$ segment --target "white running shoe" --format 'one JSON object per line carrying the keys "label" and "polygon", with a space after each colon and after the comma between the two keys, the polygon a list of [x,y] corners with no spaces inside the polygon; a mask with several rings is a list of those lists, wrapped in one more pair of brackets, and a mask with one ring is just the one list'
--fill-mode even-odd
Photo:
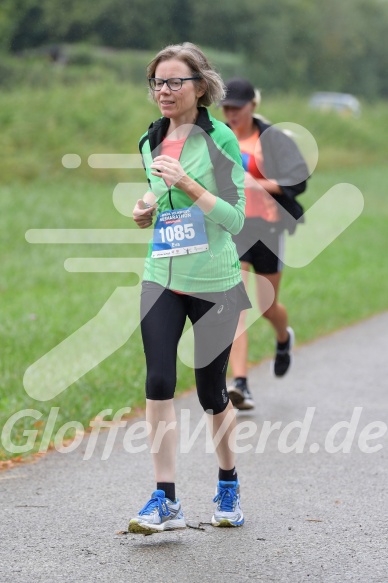
{"label": "white running shoe", "polygon": [[151,498],[139,512],[138,515],[130,520],[128,529],[130,533],[149,534],[161,532],[166,530],[181,529],[186,527],[186,523],[183,514],[180,502],[179,500],[173,501],[165,497],[165,492],[162,490],[157,490],[152,493]]}
{"label": "white running shoe", "polygon": [[244,517],[240,505],[240,489],[238,481],[219,481],[218,483],[216,495],[213,500],[217,505],[213,516],[211,522],[213,526],[222,527],[236,527],[244,525]]}

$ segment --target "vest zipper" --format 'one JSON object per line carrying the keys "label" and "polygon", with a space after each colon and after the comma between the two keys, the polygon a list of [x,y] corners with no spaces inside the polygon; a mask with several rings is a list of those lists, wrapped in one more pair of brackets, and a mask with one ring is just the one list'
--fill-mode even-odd
{"label": "vest zipper", "polygon": [[[169,272],[168,279],[166,287],[167,289],[170,287],[172,276],[172,262],[173,258],[171,256],[169,259]],[[172,201],[171,191],[171,187],[169,187],[168,190],[169,199],[171,210],[174,210],[174,207]]]}

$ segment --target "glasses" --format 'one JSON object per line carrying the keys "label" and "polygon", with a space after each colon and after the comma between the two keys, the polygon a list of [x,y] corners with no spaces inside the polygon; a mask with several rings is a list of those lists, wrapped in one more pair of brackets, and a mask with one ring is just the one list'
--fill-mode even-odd
{"label": "glasses", "polygon": [[153,78],[148,79],[150,87],[152,91],[160,91],[165,83],[166,83],[169,89],[173,91],[177,91],[181,89],[184,81],[189,80],[198,80],[202,78],[198,76],[192,76],[194,77],[182,78],[171,78],[167,79]]}

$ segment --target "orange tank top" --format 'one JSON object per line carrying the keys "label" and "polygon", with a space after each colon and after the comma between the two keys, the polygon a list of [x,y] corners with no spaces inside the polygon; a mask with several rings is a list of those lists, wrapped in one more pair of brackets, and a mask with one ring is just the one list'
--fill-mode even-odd
{"label": "orange tank top", "polygon": [[[253,188],[245,187],[246,205],[245,213],[247,218],[259,217],[270,222],[277,222],[279,218],[277,206],[273,198],[270,194],[261,192]],[[261,146],[258,129],[253,135],[248,138],[243,140],[239,140],[239,144],[242,156],[244,169],[256,179],[265,178],[263,167],[263,156]]]}

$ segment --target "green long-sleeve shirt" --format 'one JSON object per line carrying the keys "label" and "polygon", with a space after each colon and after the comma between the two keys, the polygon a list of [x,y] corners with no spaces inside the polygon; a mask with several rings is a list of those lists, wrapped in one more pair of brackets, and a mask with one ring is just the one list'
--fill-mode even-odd
{"label": "green long-sleeve shirt", "polygon": [[[210,212],[204,214],[205,227],[209,246],[209,250],[197,253],[168,257],[151,257],[152,245],[151,240],[145,264],[144,280],[153,281],[165,287],[185,292],[204,292],[225,291],[241,282],[240,264],[235,245],[231,236],[238,233],[242,228],[245,217],[244,174],[238,142],[232,131],[223,123],[213,118],[205,108],[201,107],[196,123],[185,142],[179,160],[186,173],[217,198],[216,204]],[[167,210],[191,207],[193,203],[188,195],[174,186],[168,187],[162,178],[152,175],[150,166],[154,157],[160,153],[160,147],[169,125],[169,118],[160,118],[150,126],[147,132],[142,136],[139,145],[150,189],[157,198],[158,214]]]}

